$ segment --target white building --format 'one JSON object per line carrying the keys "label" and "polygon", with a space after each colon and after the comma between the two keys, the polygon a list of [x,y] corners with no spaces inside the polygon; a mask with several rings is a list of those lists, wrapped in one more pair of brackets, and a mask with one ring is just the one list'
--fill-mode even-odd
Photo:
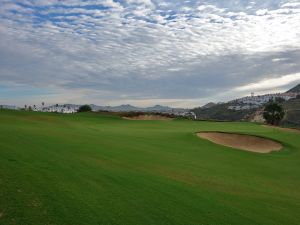
{"label": "white building", "polygon": [[74,107],[63,105],[56,105],[54,106],[44,107],[37,111],[49,112],[64,113],[76,113],[78,109],[78,107]]}
{"label": "white building", "polygon": [[258,108],[263,105],[267,103],[272,100],[274,100],[277,98],[281,98],[285,100],[286,101],[297,97],[297,93],[276,93],[274,94],[270,94],[254,96],[254,95],[249,96],[238,99],[231,101],[232,105],[228,107],[228,109],[233,110],[244,110]]}

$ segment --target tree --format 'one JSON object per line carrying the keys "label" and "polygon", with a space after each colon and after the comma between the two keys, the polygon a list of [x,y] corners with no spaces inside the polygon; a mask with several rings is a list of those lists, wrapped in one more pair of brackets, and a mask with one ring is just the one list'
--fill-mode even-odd
{"label": "tree", "polygon": [[270,102],[272,103],[267,104],[264,110],[263,116],[267,123],[273,125],[278,125],[279,123],[283,118],[285,114],[284,110],[282,106],[275,102]]}
{"label": "tree", "polygon": [[81,105],[77,111],[78,112],[88,112],[92,111],[91,107],[88,105],[82,105],[82,107]]}
{"label": "tree", "polygon": [[285,99],[281,97],[276,97],[275,100],[275,102],[280,103],[286,102],[285,101]]}

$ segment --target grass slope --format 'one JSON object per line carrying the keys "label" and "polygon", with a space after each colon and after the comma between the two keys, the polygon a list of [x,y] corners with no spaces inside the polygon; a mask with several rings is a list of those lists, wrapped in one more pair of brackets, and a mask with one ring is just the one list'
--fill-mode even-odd
{"label": "grass slope", "polygon": [[[73,225],[126,224],[134,225],[201,224],[251,225],[260,224],[300,224],[300,139],[298,135],[249,123],[209,122],[200,122],[183,120],[167,121],[131,121],[123,120],[115,116],[88,114],[65,115],[1,110],[0,115],[0,224],[36,225],[41,224]],[[283,151],[269,154],[261,154],[241,151],[216,145],[208,141],[199,139],[194,132],[211,130],[246,133],[264,136],[280,141],[285,146]]]}

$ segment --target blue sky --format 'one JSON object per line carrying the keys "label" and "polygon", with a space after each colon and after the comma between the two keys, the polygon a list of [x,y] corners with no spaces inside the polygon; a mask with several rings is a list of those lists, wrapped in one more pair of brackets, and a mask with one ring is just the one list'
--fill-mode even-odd
{"label": "blue sky", "polygon": [[146,106],[158,104],[183,107],[191,107],[198,106],[210,101],[224,101],[253,92],[257,94],[282,91],[300,82],[300,1],[272,0],[267,1],[215,0],[211,1],[139,0],[13,0],[0,0],[0,104],[37,104],[44,100],[47,104],[64,103],[92,103],[102,105],[132,104],[139,106]]}

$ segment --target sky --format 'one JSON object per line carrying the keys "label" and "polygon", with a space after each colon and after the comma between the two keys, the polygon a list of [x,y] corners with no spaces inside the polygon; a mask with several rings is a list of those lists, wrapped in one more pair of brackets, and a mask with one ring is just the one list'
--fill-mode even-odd
{"label": "sky", "polygon": [[253,1],[237,0],[213,0],[209,1],[195,0],[178,1],[174,0],[0,0],[0,104],[20,105],[39,104],[43,101],[48,104],[64,103],[109,105],[130,104],[138,106],[149,106],[157,104],[179,107],[196,107],[211,101],[217,102],[229,100],[248,95],[252,92],[257,94],[281,92],[300,83],[300,1],[276,0]]}

